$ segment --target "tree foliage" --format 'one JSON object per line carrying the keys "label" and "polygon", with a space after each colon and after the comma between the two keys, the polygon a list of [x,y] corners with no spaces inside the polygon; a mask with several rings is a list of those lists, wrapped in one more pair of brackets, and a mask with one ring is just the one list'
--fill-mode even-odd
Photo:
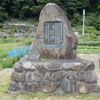
{"label": "tree foliage", "polygon": [[[92,26],[96,26],[94,27],[98,30],[100,30],[100,22],[98,21],[99,19],[100,21],[100,4],[100,0],[0,0],[0,22],[1,22],[6,19],[12,18],[23,19],[32,18],[36,18],[38,17],[41,10],[45,4],[52,2],[57,3],[65,12],[69,19],[71,19],[73,25],[77,24],[81,24],[82,22],[81,18],[82,14],[82,10],[85,9],[86,9],[86,14],[90,14],[95,14],[95,16],[91,16],[90,17],[87,15],[88,19],[89,19],[88,23],[85,24]],[[94,17],[99,16],[97,19],[98,19],[98,20]]]}

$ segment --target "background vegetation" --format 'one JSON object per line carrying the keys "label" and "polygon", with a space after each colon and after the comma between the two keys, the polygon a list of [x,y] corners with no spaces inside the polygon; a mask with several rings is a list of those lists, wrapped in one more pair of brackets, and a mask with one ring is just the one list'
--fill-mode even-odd
{"label": "background vegetation", "polygon": [[[88,34],[92,35],[92,39],[96,39],[94,38],[99,35],[100,37],[100,0],[0,0],[0,29],[2,32],[2,28],[4,27],[4,24],[1,24],[6,21],[6,20],[10,22],[11,22],[12,19],[17,19],[22,21],[22,20],[26,21],[27,20],[34,23],[34,21],[36,22],[38,20],[39,14],[41,10],[44,6],[46,4],[50,2],[53,2],[57,4],[63,9],[70,20],[72,25],[75,30],[74,31],[82,32],[82,10],[84,9],[86,10],[86,14],[85,29],[85,33],[90,33]],[[9,34],[11,33],[10,31]]]}
{"label": "background vegetation", "polygon": [[100,30],[100,0],[0,0],[0,22],[4,21],[6,19],[13,18],[22,19],[33,18],[37,19],[41,10],[46,3],[52,2],[56,3],[65,11],[67,16],[68,16],[69,20],[70,18],[72,22],[72,25],[76,25],[79,24],[79,26],[82,22],[81,15],[82,17],[82,10],[85,9],[86,9],[87,20],[88,19],[90,19],[86,21],[86,24],[90,26],[94,26],[97,30]]}
{"label": "background vegetation", "polygon": [[[63,9],[70,20],[72,25],[75,29],[75,31],[77,31],[81,32],[82,30],[82,10],[85,9],[86,11],[86,18],[85,27],[86,25],[85,33],[88,33],[94,35],[94,34],[96,35],[100,35],[100,5],[100,0],[0,0],[0,23],[5,22],[5,20],[11,21],[9,20],[13,19],[17,19],[22,21],[23,20],[32,19],[31,23],[32,21],[34,24],[34,20],[37,21],[39,16],[39,14],[41,10],[44,6],[44,5],[48,3],[53,2],[57,4]],[[4,25],[0,24],[0,28],[4,27],[2,26]]]}

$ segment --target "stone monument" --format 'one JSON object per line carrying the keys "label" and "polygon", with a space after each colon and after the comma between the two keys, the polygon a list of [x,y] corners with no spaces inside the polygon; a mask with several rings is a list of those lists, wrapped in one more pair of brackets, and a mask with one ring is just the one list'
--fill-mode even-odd
{"label": "stone monument", "polygon": [[69,22],[67,17],[66,16],[64,12],[60,7],[55,4],[51,3],[50,3],[46,5],[42,10],[40,14],[39,22],[36,33],[37,37],[37,41],[36,45],[38,45],[40,54],[41,57],[52,58],[57,58],[59,55],[59,58],[66,59],[72,59],[76,57],[76,50],[77,38],[76,38],[74,33]]}
{"label": "stone monument", "polygon": [[33,50],[32,55],[28,55],[23,58],[13,66],[13,70],[11,78],[11,82],[9,86],[9,92],[13,91],[30,92],[41,92],[64,93],[71,92],[69,93],[76,92],[84,93],[95,92],[100,92],[100,87],[97,83],[97,77],[94,71],[95,67],[93,63],[93,62],[80,59],[82,58],[77,58],[76,55],[77,39],[72,29],[69,21],[64,12],[60,7],[53,3],[48,3],[42,10],[40,14],[38,28],[37,26],[36,36],[36,40],[33,44]]}

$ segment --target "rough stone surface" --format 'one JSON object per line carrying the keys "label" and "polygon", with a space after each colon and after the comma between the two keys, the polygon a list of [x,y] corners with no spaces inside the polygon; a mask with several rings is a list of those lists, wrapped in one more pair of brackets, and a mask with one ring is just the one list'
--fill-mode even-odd
{"label": "rough stone surface", "polygon": [[61,85],[62,88],[64,92],[70,92],[68,93],[73,92],[77,91],[75,89],[75,87],[76,85],[74,79],[71,79],[71,80],[66,77],[65,77],[62,82]]}
{"label": "rough stone surface", "polygon": [[22,71],[22,67],[20,62],[16,62],[18,63],[15,63],[14,68],[17,72],[21,72]]}
{"label": "rough stone surface", "polygon": [[[37,60],[30,61],[31,64],[29,64],[29,62],[28,60],[27,63],[25,58],[25,65],[29,65],[29,68],[24,66],[25,67],[22,67],[24,62],[24,60],[21,64],[22,71],[20,72],[18,72],[18,69],[16,69],[12,72],[12,76],[11,80],[12,80],[10,85],[9,88],[10,91],[15,91],[20,90],[22,93],[23,91],[27,93],[28,92],[50,92],[57,93],[61,92],[62,93],[67,92],[71,93],[76,92],[83,93],[96,92],[100,92],[100,87],[97,83],[97,77],[94,71],[92,65],[93,67],[93,62],[89,62],[81,60],[80,61],[74,60],[51,60],[43,61]],[[35,70],[29,70],[30,66],[31,65],[34,65]],[[83,68],[81,70],[81,67],[85,67]],[[14,67],[16,65],[15,63]],[[90,70],[87,69],[89,68]],[[28,69],[25,69],[26,68]]]}
{"label": "rough stone surface", "polygon": [[13,73],[12,71],[11,79],[14,81],[21,82],[19,81],[24,81],[24,75],[25,74],[21,73],[14,71]]}
{"label": "rough stone surface", "polygon": [[89,83],[78,81],[77,80],[76,87],[76,91],[79,91],[79,93],[83,93],[96,92],[100,92],[100,86],[96,83]]}
{"label": "rough stone surface", "polygon": [[96,83],[98,78],[97,78],[96,74],[93,70],[91,71],[84,71],[76,72],[74,75],[75,79],[82,81],[88,82],[89,83],[93,82]]}
{"label": "rough stone surface", "polygon": [[[53,3],[48,3],[42,10],[40,14],[39,21],[37,29],[36,34],[39,38],[40,35],[41,39],[37,39],[36,41],[36,45],[40,54],[40,57],[53,58],[57,58],[59,55],[59,58],[64,58],[68,59],[68,58],[72,59],[70,58],[75,58],[76,56],[76,49],[77,39],[72,29],[69,21],[66,15],[65,16],[65,12],[57,5]],[[44,45],[44,38],[43,40],[44,34],[44,23],[48,21],[50,22],[55,21],[59,21],[63,22],[63,33],[65,38],[64,39],[63,43],[64,47],[58,48],[45,48],[44,46],[44,48],[40,46]]]}
{"label": "rough stone surface", "polygon": [[55,91],[59,86],[60,85],[59,82],[46,82],[42,87],[42,92],[50,92],[48,93]]}
{"label": "rough stone surface", "polygon": [[14,91],[16,91],[20,89],[18,82],[14,81],[11,81],[10,85],[8,89]]}
{"label": "rough stone surface", "polygon": [[25,62],[24,63],[23,61],[22,66],[25,70],[35,70],[36,69],[34,65],[31,65],[33,64],[29,61]]}

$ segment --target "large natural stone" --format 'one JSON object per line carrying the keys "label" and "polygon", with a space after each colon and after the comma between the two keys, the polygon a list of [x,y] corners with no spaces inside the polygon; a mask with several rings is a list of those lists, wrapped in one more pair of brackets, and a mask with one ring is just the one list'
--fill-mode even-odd
{"label": "large natural stone", "polygon": [[10,85],[8,89],[11,91],[16,91],[20,89],[19,83],[14,81],[11,81]]}
{"label": "large natural stone", "polygon": [[22,68],[26,70],[33,70],[33,72],[36,68],[34,64],[33,65],[31,61],[26,61],[24,62],[23,60],[22,64]]}
{"label": "large natural stone", "polygon": [[63,65],[63,69],[65,70],[69,70],[80,71],[82,66],[83,65],[79,62],[65,62]]}
{"label": "large natural stone", "polygon": [[29,82],[25,84],[25,90],[31,92],[32,92],[32,84],[33,83]]}
{"label": "large natural stone", "polygon": [[88,88],[89,88],[86,83],[81,82],[77,82],[76,86],[76,90],[80,93],[88,93],[89,92]]}
{"label": "large natural stone", "polygon": [[89,92],[100,92],[100,85],[96,84],[92,85],[89,89]]}
{"label": "large natural stone", "polygon": [[32,89],[30,89],[34,92],[41,91],[41,86],[40,82],[36,81],[33,81],[32,84]]}
{"label": "large natural stone", "polygon": [[60,83],[58,82],[49,82],[45,83],[42,87],[42,92],[52,92],[56,90],[60,85]]}
{"label": "large natural stone", "polygon": [[19,82],[20,92],[24,93],[28,92],[26,90],[25,84],[25,81],[23,82]]}
{"label": "large natural stone", "polygon": [[96,73],[93,71],[81,71],[79,72],[75,72],[74,77],[75,79],[85,82],[92,83],[96,83],[98,78],[97,77]]}
{"label": "large natural stone", "polygon": [[29,82],[36,81],[41,81],[42,79],[42,74],[41,73],[37,71],[33,72],[28,71],[27,73],[26,71],[25,80],[25,81]]}
{"label": "large natural stone", "polygon": [[[69,21],[64,11],[57,5],[53,3],[48,3],[42,10],[40,14],[38,26],[36,32],[37,39],[36,40],[36,44],[32,43],[35,45],[36,45],[40,54],[40,57],[51,58],[75,58],[76,56],[76,49],[77,39],[72,29]],[[62,45],[62,47],[58,48],[50,48],[42,47],[44,44],[45,46],[44,41],[44,23],[46,22],[59,22],[63,23],[62,29],[64,30],[62,30],[63,34],[63,43],[61,44],[58,45]]]}
{"label": "large natural stone", "polygon": [[58,71],[62,69],[61,62],[60,64],[58,60],[57,62],[55,61],[54,63],[53,59],[50,63],[49,61],[49,64],[46,66],[45,67],[46,70],[53,71]]}
{"label": "large natural stone", "polygon": [[64,76],[63,73],[63,71],[55,71],[57,72],[53,71],[55,72],[46,72],[44,78],[43,79],[51,82],[54,81],[54,82],[57,81],[61,80]]}
{"label": "large natural stone", "polygon": [[17,72],[21,72],[22,71],[22,67],[20,62],[18,62],[14,64],[14,68]]}
{"label": "large natural stone", "polygon": [[25,80],[24,75],[23,73],[15,72],[13,72],[11,76],[11,79],[14,81],[21,82]]}
{"label": "large natural stone", "polygon": [[100,86],[96,83],[87,83],[79,81],[77,81],[76,84],[76,91],[82,93],[96,92],[100,92]]}
{"label": "large natural stone", "polygon": [[76,59],[72,60],[70,62],[70,60],[64,63],[63,64],[63,69],[67,70],[80,71],[85,71],[94,70],[95,66],[93,62],[80,59]]}
{"label": "large natural stone", "polygon": [[83,65],[87,67],[83,68],[87,71],[88,70],[94,70],[95,68],[95,66],[93,62],[89,61],[87,62],[89,63],[84,63],[87,65]]}
{"label": "large natural stone", "polygon": [[61,86],[64,92],[75,92],[76,91],[75,87],[76,89],[76,85],[75,80],[71,79],[72,80],[68,79],[67,78],[66,76],[63,80],[62,82],[61,80]]}

